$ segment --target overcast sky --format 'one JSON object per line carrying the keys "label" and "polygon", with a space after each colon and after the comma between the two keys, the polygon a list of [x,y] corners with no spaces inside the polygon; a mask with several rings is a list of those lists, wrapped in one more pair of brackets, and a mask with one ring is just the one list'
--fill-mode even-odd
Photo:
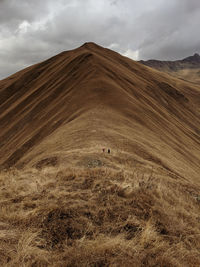
{"label": "overcast sky", "polygon": [[170,60],[182,58],[193,54],[196,52],[200,53],[200,0],[0,0],[0,79],[5,77],[21,69],[50,57],[63,51],[75,48],[88,41],[92,41],[121,53],[136,60],[143,59],[155,59]]}

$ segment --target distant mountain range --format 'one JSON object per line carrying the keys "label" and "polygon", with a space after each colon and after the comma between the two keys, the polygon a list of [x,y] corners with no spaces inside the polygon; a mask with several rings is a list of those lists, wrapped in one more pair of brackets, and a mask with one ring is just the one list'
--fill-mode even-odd
{"label": "distant mountain range", "polygon": [[199,83],[200,83],[200,56],[197,52],[192,56],[190,56],[180,60],[172,61],[167,61],[155,60],[153,59],[145,61],[144,60],[138,61],[141,63],[147,66],[151,67],[160,71],[163,71],[173,75],[173,76],[194,82]]}
{"label": "distant mountain range", "polygon": [[159,70],[166,70],[173,71],[177,71],[181,69],[190,68],[200,68],[200,55],[197,53],[196,53],[192,56],[190,56],[185,58],[181,60],[171,61],[164,61],[151,59],[146,61],[142,60],[139,62],[147,66],[155,68]]}

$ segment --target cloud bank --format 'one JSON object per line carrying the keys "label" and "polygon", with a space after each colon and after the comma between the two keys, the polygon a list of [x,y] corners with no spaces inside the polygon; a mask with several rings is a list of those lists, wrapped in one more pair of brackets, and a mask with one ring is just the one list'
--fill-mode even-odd
{"label": "cloud bank", "polygon": [[0,79],[5,77],[25,67],[43,60],[65,50],[72,49],[79,46],[88,41],[92,41],[121,53],[136,60],[141,59],[148,59],[152,58],[166,60],[171,60],[185,57],[191,55],[196,52],[200,52],[200,37],[199,33],[200,13],[200,1],[196,0],[139,0],[70,0],[59,0],[55,1],[51,0],[17,0],[0,0]]}

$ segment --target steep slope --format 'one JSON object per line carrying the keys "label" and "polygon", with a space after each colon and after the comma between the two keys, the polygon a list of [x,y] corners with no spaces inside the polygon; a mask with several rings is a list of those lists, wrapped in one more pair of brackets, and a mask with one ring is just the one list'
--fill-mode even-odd
{"label": "steep slope", "polygon": [[191,82],[200,83],[200,55],[196,53],[192,56],[190,56],[185,58],[181,60],[171,61],[149,60],[145,61],[142,60],[139,62],[147,66],[154,68],[158,70],[163,71],[176,77],[181,79],[190,81]]}
{"label": "steep slope", "polygon": [[0,82],[0,97],[1,101],[0,112],[0,142],[1,146],[0,155],[1,165],[7,167],[26,164],[33,165],[47,157],[56,157],[56,161],[65,164],[69,161],[71,150],[78,149],[99,152],[102,146],[111,147],[113,152],[118,150],[123,151],[134,160],[166,169],[183,176],[191,175],[197,178],[200,167],[200,154],[199,131],[200,126],[199,111],[199,88],[161,74],[114,52],[91,43],[88,43],[79,48],[68,52],[64,52],[42,63],[35,65],[16,74]]}

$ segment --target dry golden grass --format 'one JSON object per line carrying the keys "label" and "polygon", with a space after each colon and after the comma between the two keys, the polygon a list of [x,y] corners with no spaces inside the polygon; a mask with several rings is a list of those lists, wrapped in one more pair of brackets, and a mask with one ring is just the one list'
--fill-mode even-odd
{"label": "dry golden grass", "polygon": [[199,200],[200,189],[194,182],[193,184],[175,177],[160,169],[137,168],[126,164],[126,170],[116,170],[103,167],[97,168],[78,168],[48,167],[38,170],[33,168],[21,170],[14,169],[0,174],[0,205],[1,209],[0,218],[0,266],[147,266],[200,266],[200,235],[199,216],[200,204]]}
{"label": "dry golden grass", "polygon": [[198,68],[196,69],[186,69],[180,70],[176,72],[173,72],[169,73],[176,77],[186,80],[191,82],[200,84],[200,69]]}

